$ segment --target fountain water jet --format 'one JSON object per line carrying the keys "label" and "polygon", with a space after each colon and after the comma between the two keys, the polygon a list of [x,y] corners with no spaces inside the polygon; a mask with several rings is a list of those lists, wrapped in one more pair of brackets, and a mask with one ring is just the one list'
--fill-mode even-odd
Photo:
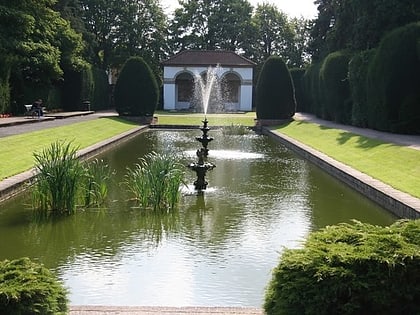
{"label": "fountain water jet", "polygon": [[196,100],[200,102],[204,112],[204,120],[202,121],[203,125],[200,129],[203,135],[195,139],[201,143],[202,147],[195,152],[198,158],[197,162],[190,163],[188,166],[191,170],[195,171],[197,175],[197,179],[194,183],[195,189],[200,192],[201,192],[207,188],[208,183],[205,179],[207,171],[212,170],[215,166],[215,165],[207,161],[208,153],[209,152],[208,145],[214,138],[208,136],[208,132],[210,129],[208,126],[208,121],[206,117],[212,94],[217,93],[216,95],[220,95],[220,84],[218,84],[218,78],[217,73],[218,67],[215,68],[209,67],[207,71],[205,81],[198,73],[195,77],[195,85],[196,89],[195,94],[197,99]]}

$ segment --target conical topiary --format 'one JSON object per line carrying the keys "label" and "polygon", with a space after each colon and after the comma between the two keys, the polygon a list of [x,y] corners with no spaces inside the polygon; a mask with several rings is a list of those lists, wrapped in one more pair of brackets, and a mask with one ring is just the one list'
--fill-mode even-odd
{"label": "conical topiary", "polygon": [[156,79],[148,64],[140,57],[132,57],[127,60],[122,69],[115,86],[114,95],[115,108],[119,115],[136,116],[152,116],[157,106],[159,95],[159,91]]}
{"label": "conical topiary", "polygon": [[270,56],[263,65],[257,84],[256,91],[256,113],[258,119],[290,119],[295,114],[296,104],[293,84],[289,70],[283,60],[279,57],[275,56]]}

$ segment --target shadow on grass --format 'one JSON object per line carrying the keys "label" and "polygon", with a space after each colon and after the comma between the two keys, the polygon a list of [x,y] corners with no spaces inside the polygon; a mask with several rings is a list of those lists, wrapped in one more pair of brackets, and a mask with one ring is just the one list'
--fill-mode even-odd
{"label": "shadow on grass", "polygon": [[375,139],[373,139],[359,135],[353,133],[347,132],[341,132],[338,137],[337,141],[339,145],[343,145],[349,141],[350,140],[355,139],[357,144],[357,148],[366,149],[370,149],[384,145],[391,146],[391,144]]}

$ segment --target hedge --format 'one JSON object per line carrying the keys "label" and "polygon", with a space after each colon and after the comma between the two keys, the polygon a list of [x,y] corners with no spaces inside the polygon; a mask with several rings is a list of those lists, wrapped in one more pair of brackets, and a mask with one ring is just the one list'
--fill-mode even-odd
{"label": "hedge", "polygon": [[114,95],[115,106],[119,115],[136,116],[152,116],[157,106],[159,98],[159,88],[155,76],[146,62],[140,57],[132,57],[127,60],[122,69],[115,86]]}
{"label": "hedge", "polygon": [[395,132],[414,133],[420,133],[420,103],[418,102],[420,98],[420,50],[419,46],[420,36],[420,22],[416,22],[396,29],[389,33],[382,39],[375,55],[369,67],[368,74],[368,91],[369,113],[368,119],[369,127],[376,129]]}
{"label": "hedge", "polygon": [[279,265],[274,269],[272,278],[266,292],[264,308],[267,314],[371,314],[420,314],[420,240],[420,220],[400,220],[388,227],[375,226],[358,222],[327,227],[319,231],[310,234],[302,249],[288,249],[283,252]]}
{"label": "hedge", "polygon": [[23,258],[11,261],[7,260],[0,262],[0,314],[67,314],[67,303],[66,290],[53,273],[41,265],[32,261],[28,258]]}
{"label": "hedge", "polygon": [[256,114],[258,119],[288,119],[292,117],[296,110],[296,103],[294,95],[294,88],[290,73],[284,61],[279,56],[271,56],[265,61],[258,79],[256,87]]}
{"label": "hedge", "polygon": [[322,99],[325,104],[322,118],[342,123],[350,123],[351,119],[351,103],[348,75],[348,66],[350,59],[350,54],[346,51],[338,51],[330,54],[323,61],[320,71],[320,79],[322,95]]}

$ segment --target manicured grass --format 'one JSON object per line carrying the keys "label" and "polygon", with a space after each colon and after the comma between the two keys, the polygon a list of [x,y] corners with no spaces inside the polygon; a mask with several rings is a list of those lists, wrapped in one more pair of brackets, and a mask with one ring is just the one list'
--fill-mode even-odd
{"label": "manicured grass", "polygon": [[304,122],[294,122],[280,127],[272,128],[275,130],[293,138],[337,160],[377,179],[397,189],[408,193],[416,197],[420,197],[420,151],[396,145],[365,137],[341,130]]}
{"label": "manicured grass", "polygon": [[60,140],[70,142],[75,146],[81,149],[122,133],[136,127],[138,125],[116,118],[102,118],[94,120],[78,123],[19,135],[2,138],[0,138],[0,168],[0,180],[9,177],[27,170],[34,166],[34,160],[33,153],[38,152],[48,147],[52,143]]}
{"label": "manicured grass", "polygon": [[[209,126],[219,126],[236,125],[253,126],[255,125],[254,120],[256,117],[255,112],[247,112],[249,113],[227,114],[207,114],[207,119],[209,122]],[[159,111],[154,114],[158,117],[158,124],[169,125],[202,125],[201,121],[205,118],[203,113],[171,113]]]}

